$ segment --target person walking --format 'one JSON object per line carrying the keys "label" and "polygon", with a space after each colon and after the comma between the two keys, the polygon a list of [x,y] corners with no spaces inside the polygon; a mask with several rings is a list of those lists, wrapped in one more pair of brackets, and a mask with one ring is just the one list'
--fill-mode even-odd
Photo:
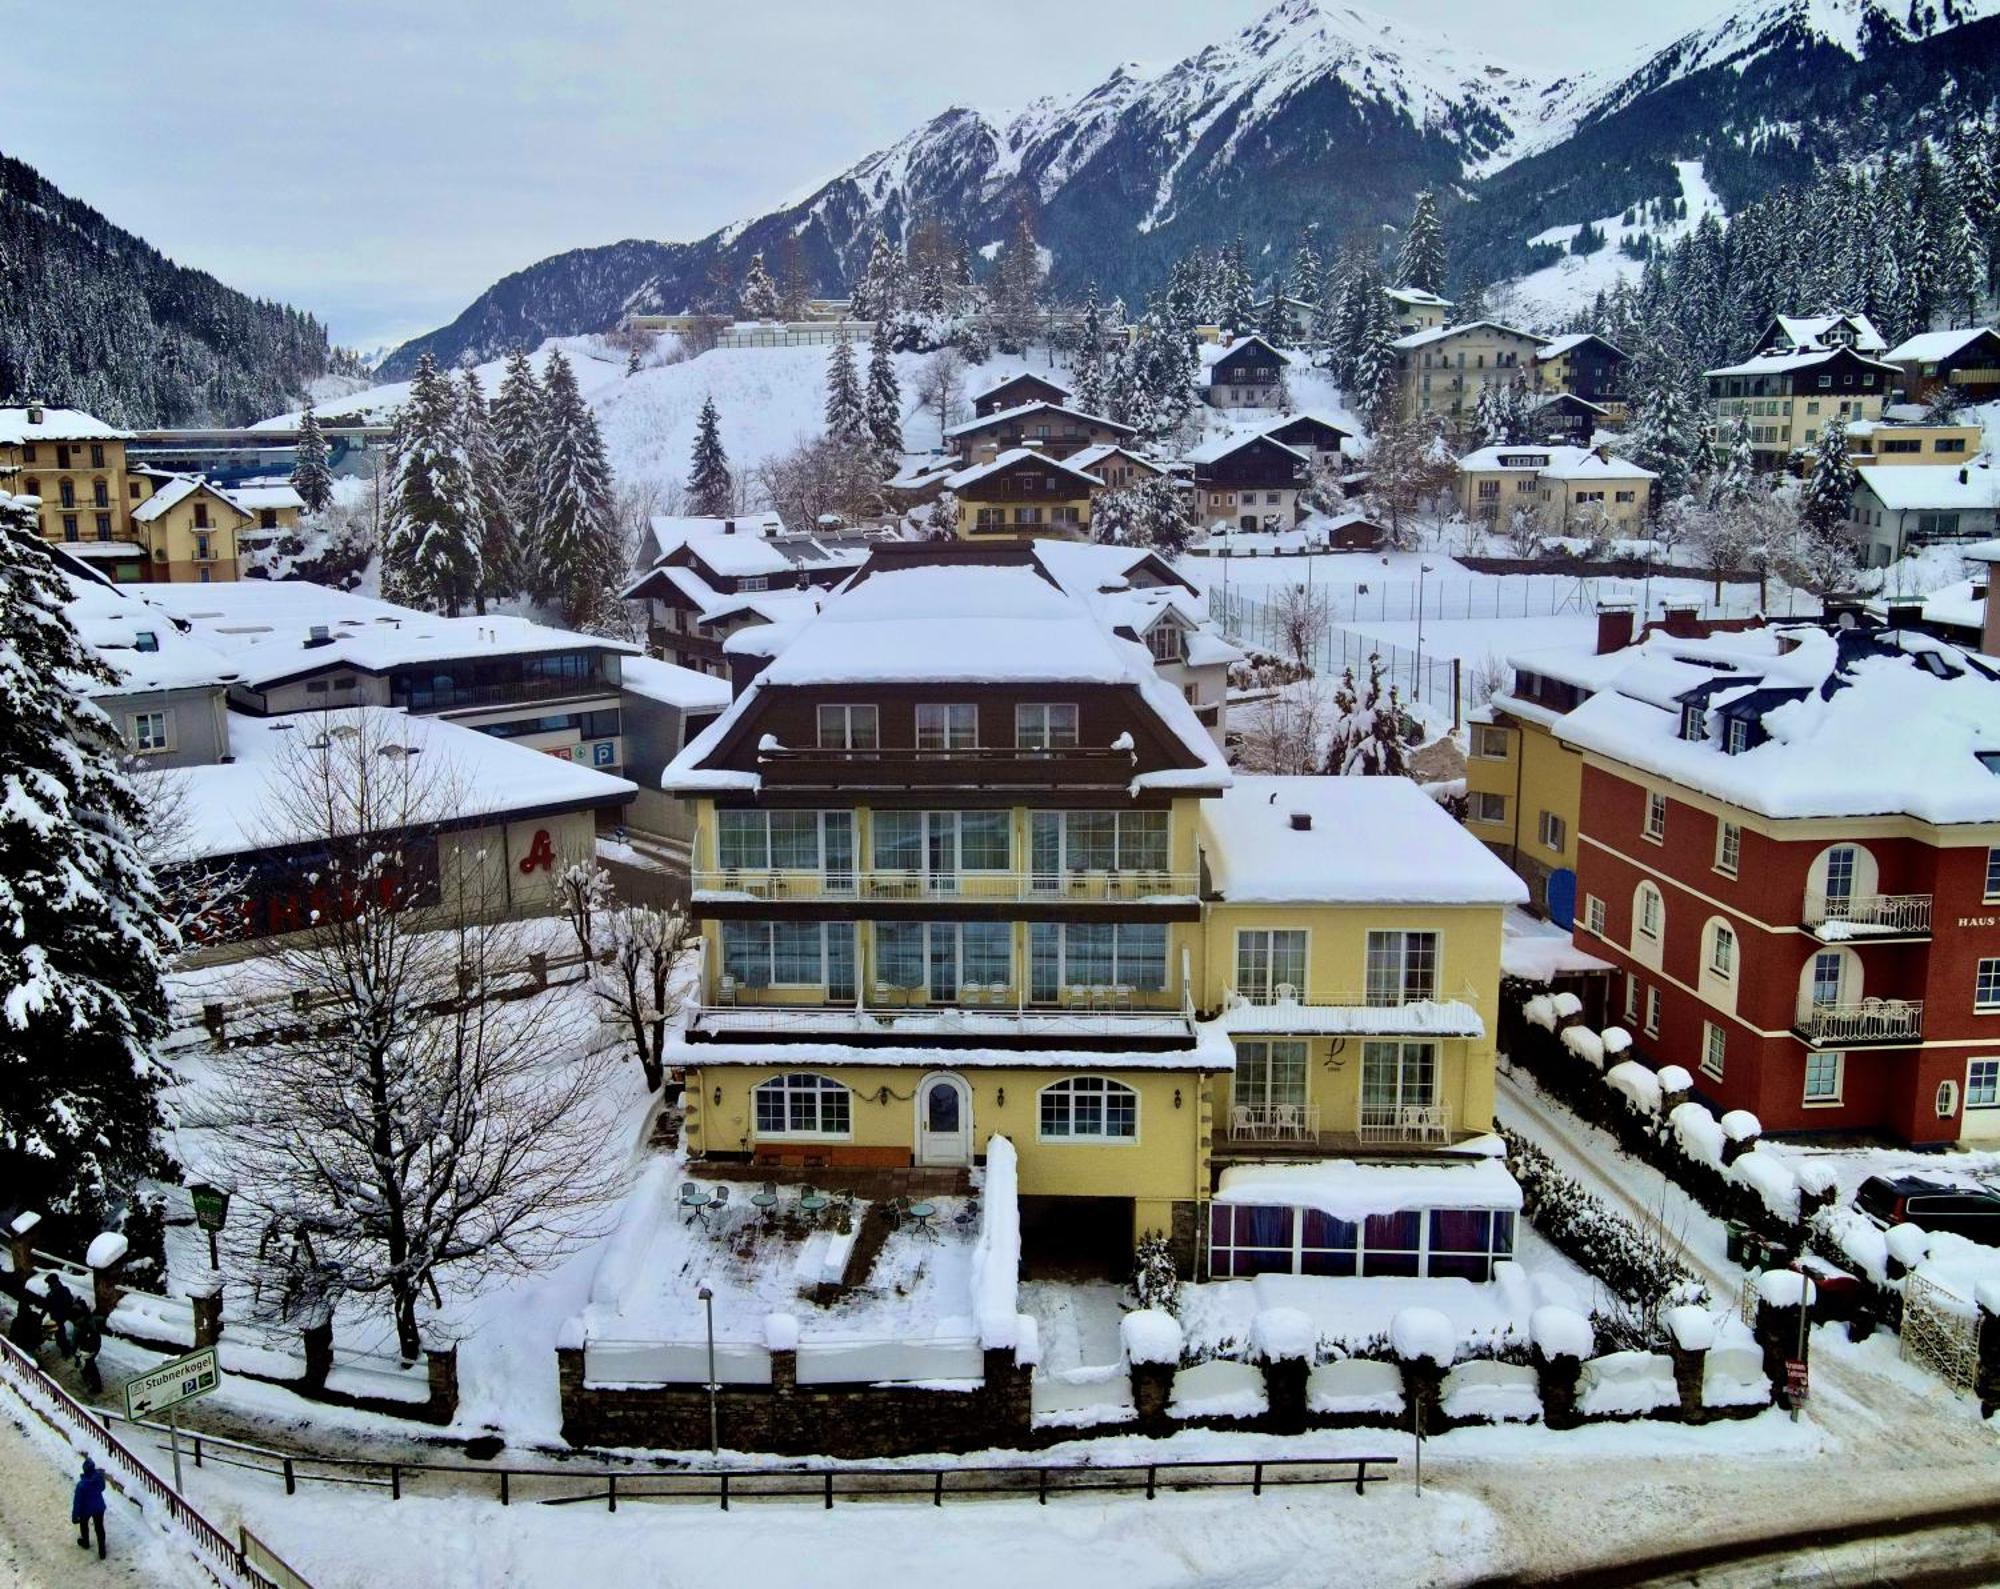
{"label": "person walking", "polygon": [[106,1508],[104,1474],[86,1454],[73,1492],[72,1520],[79,1528],[78,1546],[88,1549],[93,1524],[100,1561],[106,1557],[104,1518]]}
{"label": "person walking", "polygon": [[56,1346],[61,1356],[70,1357],[73,1351],[70,1328],[71,1322],[78,1310],[77,1301],[59,1277],[50,1276],[46,1296],[46,1310],[53,1328]]}
{"label": "person walking", "polygon": [[92,1312],[79,1304],[71,1324],[76,1362],[83,1387],[93,1396],[103,1394],[103,1384],[96,1361],[102,1345],[101,1330]]}

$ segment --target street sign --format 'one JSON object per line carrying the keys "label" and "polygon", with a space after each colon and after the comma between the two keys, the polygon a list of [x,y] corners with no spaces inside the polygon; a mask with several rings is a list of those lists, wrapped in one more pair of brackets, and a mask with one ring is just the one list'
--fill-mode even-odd
{"label": "street sign", "polygon": [[189,1188],[194,1214],[198,1227],[206,1231],[215,1232],[224,1228],[231,1194],[221,1188],[205,1185],[198,1185]]}
{"label": "street sign", "polygon": [[221,1376],[215,1347],[206,1347],[126,1381],[124,1388],[127,1417],[136,1420],[156,1415],[189,1400],[214,1392],[219,1386]]}
{"label": "street sign", "polygon": [[1785,1365],[1786,1387],[1788,1397],[1794,1406],[1803,1405],[1808,1399],[1808,1386],[1809,1374],[1807,1362],[1799,1359],[1787,1359]]}

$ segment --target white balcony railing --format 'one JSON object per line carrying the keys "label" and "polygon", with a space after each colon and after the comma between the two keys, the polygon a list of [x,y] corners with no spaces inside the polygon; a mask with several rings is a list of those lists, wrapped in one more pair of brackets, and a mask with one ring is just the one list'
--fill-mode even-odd
{"label": "white balcony railing", "polygon": [[1275,1007],[1289,1004],[1312,1007],[1398,1008],[1413,1004],[1454,1002],[1475,1003],[1475,996],[1469,985],[1452,988],[1407,981],[1391,986],[1347,990],[1301,989],[1285,982],[1262,988],[1228,988],[1224,1004]]}
{"label": "white balcony railing", "polygon": [[1310,1104],[1269,1103],[1253,1105],[1238,1104],[1231,1107],[1228,1131],[1231,1141],[1263,1142],[1316,1141],[1319,1131],[1320,1106]]}
{"label": "white balcony railing", "polygon": [[1448,1145],[1451,1139],[1450,1107],[1442,1104],[1382,1107],[1363,1106],[1359,1112],[1357,1135],[1362,1143],[1406,1143]]}
{"label": "white balcony railing", "polygon": [[1045,1007],[988,1008],[943,1004],[904,1008],[738,1004],[701,1005],[693,1010],[690,1025],[694,1032],[709,1036],[732,1034],[849,1037],[1031,1037],[1037,1040],[1094,1039],[1191,1041],[1195,1031],[1190,1013],[1180,1008]]}
{"label": "white balcony railing", "polygon": [[1815,1043],[1831,1045],[1912,1041],[1922,1037],[1923,1001],[1868,998],[1848,1003],[1810,1005],[1800,1013],[1795,1028]]}
{"label": "white balcony railing", "polygon": [[734,868],[695,869],[691,886],[697,895],[744,896],[759,899],[939,900],[1006,903],[1065,902],[1135,902],[1153,899],[1194,899],[1199,893],[1196,875],[1148,869],[1058,872],[947,872],[912,869],[881,869],[835,872]]}
{"label": "white balcony railing", "polygon": [[1824,938],[1850,936],[1928,934],[1931,925],[1932,895],[1926,894],[1828,896],[1822,892],[1808,892],[1805,898],[1804,923]]}

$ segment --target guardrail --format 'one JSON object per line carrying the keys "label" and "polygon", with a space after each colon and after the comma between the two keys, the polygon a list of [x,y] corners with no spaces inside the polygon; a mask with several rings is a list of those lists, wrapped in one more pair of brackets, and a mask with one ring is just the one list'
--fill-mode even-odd
{"label": "guardrail", "polygon": [[698,894],[743,895],[762,900],[806,899],[991,901],[1005,903],[1136,902],[1159,897],[1195,899],[1199,892],[1197,875],[1146,869],[1046,873],[1000,872],[955,873],[896,868],[835,872],[723,867],[694,869],[690,885]]}
{"label": "guardrail", "polygon": [[1281,983],[1260,989],[1244,990],[1232,987],[1225,990],[1225,1007],[1240,1005],[1264,1008],[1292,1005],[1312,1007],[1398,1008],[1421,1003],[1462,1002],[1476,1007],[1476,996],[1469,984],[1453,989],[1407,985],[1355,990],[1302,990],[1292,984]]}
{"label": "guardrail", "polygon": [[1799,1016],[1794,1027],[1815,1043],[1888,1043],[1918,1040],[1922,1034],[1924,1001],[1871,999],[1839,1004],[1814,1004]]}
{"label": "guardrail", "polygon": [[1930,932],[1933,896],[1929,894],[1829,896],[1822,892],[1809,892],[1805,897],[1803,925],[1814,928],[1844,923],[1860,930],[1858,937],[1870,933],[1926,933]]}
{"label": "guardrail", "polygon": [[304,1579],[287,1567],[285,1578],[272,1577],[253,1564],[244,1543],[233,1541],[111,1433],[108,1427],[41,1370],[29,1355],[11,1342],[0,1338],[0,1379],[32,1413],[72,1444],[86,1445],[117,1488],[135,1487],[162,1504],[164,1518],[193,1546],[202,1565],[226,1589],[311,1589]]}

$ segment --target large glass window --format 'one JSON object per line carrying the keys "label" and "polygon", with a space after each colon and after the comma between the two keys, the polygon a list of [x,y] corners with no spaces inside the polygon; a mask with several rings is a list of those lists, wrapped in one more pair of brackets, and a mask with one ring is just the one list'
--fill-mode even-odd
{"label": "large glass window", "polygon": [[1301,994],[1306,990],[1307,932],[1302,929],[1277,930],[1238,930],[1235,991],[1242,997],[1258,1003],[1273,1000],[1277,988],[1284,985]]}
{"label": "large glass window", "polygon": [[1211,1274],[1216,1278],[1250,1278],[1263,1273],[1292,1273],[1295,1263],[1297,1210],[1282,1206],[1215,1203],[1211,1205]]}
{"label": "large glass window", "polygon": [[1063,1140],[1129,1141],[1136,1138],[1137,1092],[1122,1083],[1099,1077],[1072,1077],[1043,1088],[1039,1101],[1039,1122],[1041,1138]]}
{"label": "large glass window", "polygon": [[850,873],[853,865],[853,817],[850,811],[773,811],[725,809],[717,813],[717,850],[719,866],[725,870],[774,870],[796,872]]}
{"label": "large glass window", "polygon": [[938,750],[976,747],[978,742],[977,706],[970,703],[919,703],[915,709],[917,749]]}
{"label": "large glass window", "polygon": [[724,972],[744,988],[787,987],[827,988],[831,996],[846,997],[852,994],[853,923],[785,922],[751,920],[721,922]]}
{"label": "large glass window", "polygon": [[911,812],[877,811],[872,819],[874,864],[878,870],[925,870],[939,886],[948,887],[960,872],[1005,872],[1012,869],[1012,813],[1006,809],[986,810]]}
{"label": "large glass window", "polygon": [[1137,992],[1162,992],[1167,986],[1167,929],[1165,924],[1033,923],[1030,930],[1031,997],[1038,1002],[1057,1002],[1065,989],[1125,986]]}
{"label": "large glass window", "polygon": [[1164,811],[1070,811],[1033,813],[1031,824],[1036,857],[1035,869],[1045,887],[1060,884],[1059,872],[1108,871],[1165,871],[1169,859],[1170,815]]}
{"label": "large glass window", "polygon": [[2000,957],[1981,958],[1977,965],[1975,991],[1975,1009],[1984,1013],[2000,1009]]}
{"label": "large glass window", "polygon": [[1363,1271],[1365,1276],[1417,1277],[1422,1273],[1422,1244],[1424,1217],[1421,1211],[1405,1210],[1369,1215],[1365,1221]]}
{"label": "large glass window", "polygon": [[880,744],[878,707],[872,705],[820,705],[816,711],[817,740],[820,748],[859,750],[878,749]]}
{"label": "large glass window", "polygon": [[1248,1278],[1268,1273],[1458,1278],[1484,1283],[1492,1278],[1492,1264],[1512,1257],[1516,1216],[1511,1210],[1419,1209],[1378,1213],[1357,1224],[1313,1209],[1271,1205],[1213,1203],[1210,1222],[1210,1274],[1215,1279]]}
{"label": "large glass window", "polygon": [[1048,750],[1077,747],[1079,741],[1079,711],[1075,704],[1037,704],[1022,703],[1015,707],[1015,743],[1018,748]]}
{"label": "large glass window", "polygon": [[1844,1055],[1838,1052],[1807,1053],[1805,1064],[1803,1099],[1808,1103],[1825,1103],[1838,1102],[1841,1098]]}
{"label": "large glass window", "polygon": [[1234,1106],[1264,1112],[1283,1106],[1303,1106],[1307,1099],[1308,1043],[1302,1040],[1237,1040],[1232,1096]]}
{"label": "large glass window", "polygon": [[1437,1103],[1436,1045],[1426,1041],[1375,1040],[1362,1043],[1361,1104],[1364,1124],[1393,1124],[1401,1109],[1434,1107]]}
{"label": "large glass window", "polygon": [[851,1094],[846,1087],[828,1077],[806,1073],[777,1076],[759,1085],[754,1091],[754,1108],[757,1134],[761,1137],[797,1135],[822,1136],[848,1136],[851,1132]]}
{"label": "large glass window", "polygon": [[1432,931],[1370,931],[1366,941],[1366,998],[1371,1005],[1393,1005],[1435,999],[1437,991],[1438,934]]}
{"label": "large glass window", "polygon": [[1856,871],[1856,852],[1853,846],[1836,846],[1827,851],[1826,866],[1825,906],[1828,917],[1841,917],[1847,914],[1853,897]]}
{"label": "large glass window", "polygon": [[906,993],[920,991],[933,1000],[953,1001],[967,985],[1008,987],[1013,984],[1013,935],[1010,923],[879,922],[874,930],[876,960],[874,980],[880,987]]}

